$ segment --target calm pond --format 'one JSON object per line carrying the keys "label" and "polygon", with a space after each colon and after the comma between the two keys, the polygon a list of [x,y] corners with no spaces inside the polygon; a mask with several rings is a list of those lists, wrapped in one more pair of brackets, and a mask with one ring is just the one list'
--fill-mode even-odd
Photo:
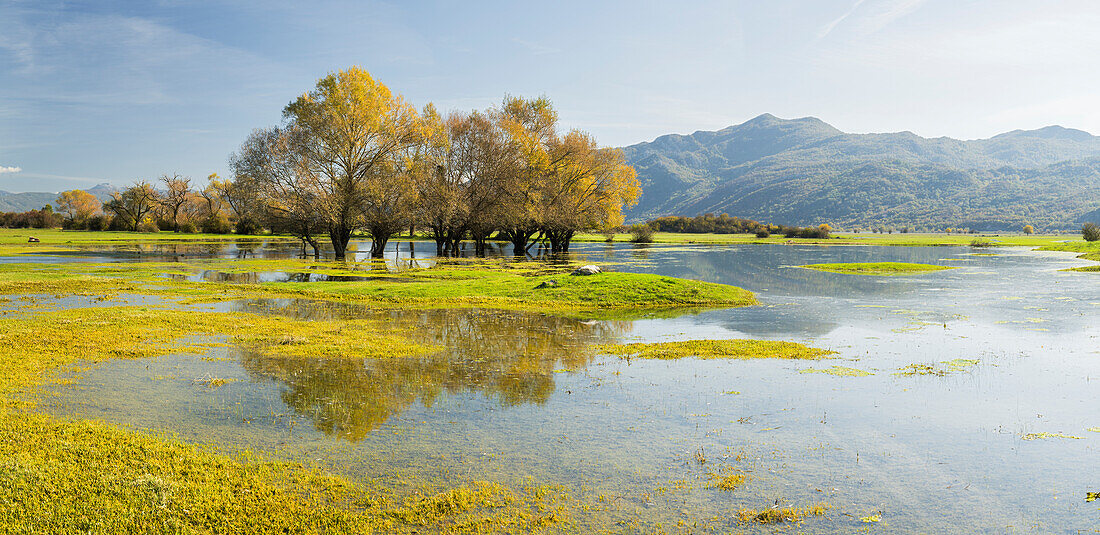
{"label": "calm pond", "polygon": [[[294,300],[239,301],[216,307],[305,318],[379,317],[410,328],[417,338],[448,348],[427,358],[395,361],[286,359],[220,347],[205,355],[167,355],[151,360],[111,361],[77,372],[75,384],[50,385],[38,409],[63,417],[92,418],[178,435],[187,440],[317,464],[352,478],[410,490],[422,482],[488,480],[511,484],[542,483],[564,485],[573,496],[602,504],[585,522],[614,531],[649,532],[656,524],[688,531],[774,530],[736,523],[737,509],[827,503],[829,514],[788,529],[817,533],[888,532],[912,533],[1079,533],[1100,529],[1100,501],[1086,503],[1086,493],[1100,491],[1100,321],[1100,277],[1058,270],[1088,263],[1066,253],[960,247],[652,246],[576,244],[574,254],[612,269],[655,273],[736,285],[759,293],[760,306],[624,321],[591,321],[488,310],[395,311]],[[754,338],[796,341],[839,352],[834,360],[625,360],[592,352],[593,343]],[[905,277],[867,277],[817,272],[790,266],[813,263],[900,261],[950,265],[960,269]],[[708,474],[743,469],[748,481],[732,493],[707,487]],[[248,254],[290,255],[295,248],[260,246]],[[234,256],[241,249],[234,245],[204,251],[205,256]],[[230,380],[216,389],[202,384],[210,376]],[[408,259],[406,242],[390,258]],[[858,520],[878,513],[882,521],[869,525]],[[435,252],[431,243],[415,243],[415,250]]]}

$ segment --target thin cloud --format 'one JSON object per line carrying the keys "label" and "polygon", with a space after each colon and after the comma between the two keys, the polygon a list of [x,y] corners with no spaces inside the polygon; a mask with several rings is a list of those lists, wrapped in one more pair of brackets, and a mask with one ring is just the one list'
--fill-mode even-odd
{"label": "thin cloud", "polygon": [[818,34],[819,39],[826,37],[843,22],[852,19],[851,26],[856,33],[865,35],[875,33],[896,21],[916,11],[924,5],[928,0],[880,0],[870,3],[863,9],[858,9],[865,4],[866,0],[856,0],[852,6],[847,12],[820,28]]}
{"label": "thin cloud", "polygon": [[537,55],[551,54],[560,52],[560,49],[525,40],[517,38],[512,38],[513,42],[529,50],[532,54]]}
{"label": "thin cloud", "polygon": [[819,39],[824,38],[830,34],[837,26],[852,15],[866,0],[856,0],[849,10],[842,15],[819,29],[818,36]]}
{"label": "thin cloud", "polygon": [[17,166],[0,166],[0,174],[5,173],[18,173],[22,171],[22,168]]}

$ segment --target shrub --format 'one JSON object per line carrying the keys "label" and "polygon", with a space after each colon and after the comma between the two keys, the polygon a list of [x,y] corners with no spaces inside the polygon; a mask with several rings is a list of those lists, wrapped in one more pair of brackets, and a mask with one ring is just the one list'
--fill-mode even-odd
{"label": "shrub", "polygon": [[188,234],[196,233],[198,230],[195,224],[189,221],[183,223],[179,225],[179,232],[184,233],[190,233]]}
{"label": "shrub", "polygon": [[236,234],[247,235],[258,234],[261,229],[260,225],[253,219],[246,217],[241,217],[236,223],[235,228]]}
{"label": "shrub", "polygon": [[1094,223],[1086,223],[1082,228],[1082,236],[1086,241],[1090,242],[1094,242],[1100,240],[1100,228]]}
{"label": "shrub", "polygon": [[803,228],[795,226],[793,227],[785,227],[783,230],[785,237],[790,238],[819,239],[824,239],[829,237],[829,232],[832,230],[827,225],[823,224],[818,227],[811,227]]}
{"label": "shrub", "polygon": [[108,230],[113,231],[128,231],[133,229],[131,219],[121,216],[117,216],[110,219]]}
{"label": "shrub", "polygon": [[979,238],[974,238],[970,243],[970,247],[990,247],[994,244],[988,240],[983,239]]}
{"label": "shrub", "polygon": [[112,222],[108,216],[104,215],[99,215],[88,218],[86,225],[87,230],[94,231],[105,231],[111,226]]}
{"label": "shrub", "polygon": [[654,228],[648,224],[635,224],[630,227],[631,238],[631,242],[636,243],[653,243]]}
{"label": "shrub", "polygon": [[227,218],[223,215],[213,217],[209,217],[202,222],[201,227],[202,232],[212,234],[229,234],[233,228]]}
{"label": "shrub", "polygon": [[759,228],[755,233],[755,237],[763,239],[763,238],[767,238],[770,236],[770,232],[765,228]]}
{"label": "shrub", "polygon": [[144,232],[151,233],[160,232],[160,228],[158,224],[154,221],[146,220],[139,224],[137,228],[137,232]]}

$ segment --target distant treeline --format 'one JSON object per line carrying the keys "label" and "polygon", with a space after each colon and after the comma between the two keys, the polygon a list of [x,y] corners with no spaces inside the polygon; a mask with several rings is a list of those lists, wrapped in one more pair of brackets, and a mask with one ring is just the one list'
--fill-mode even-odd
{"label": "distant treeline", "polygon": [[58,214],[54,213],[52,207],[48,205],[42,209],[23,212],[0,212],[0,226],[7,228],[55,228],[62,226],[62,217]]}
{"label": "distant treeline", "polygon": [[760,237],[766,237],[772,234],[781,234],[790,238],[827,238],[832,229],[828,225],[824,224],[814,227],[804,227],[768,224],[756,221],[723,214],[717,216],[712,213],[706,213],[695,217],[675,216],[666,216],[651,220],[647,224],[656,231],[663,232],[691,233],[741,234],[748,233],[755,234]]}

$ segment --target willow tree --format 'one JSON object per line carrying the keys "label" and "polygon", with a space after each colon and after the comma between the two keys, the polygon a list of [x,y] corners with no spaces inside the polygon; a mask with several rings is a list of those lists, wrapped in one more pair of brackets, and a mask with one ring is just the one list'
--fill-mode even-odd
{"label": "willow tree", "polygon": [[314,175],[308,172],[299,147],[303,137],[300,132],[292,128],[275,128],[254,130],[238,151],[231,156],[230,162],[235,174],[235,182],[248,189],[251,197],[252,209],[251,216],[260,218],[266,226],[277,232],[286,232],[302,240],[304,254],[306,244],[311,246],[315,257],[319,256],[318,236],[327,232],[328,226],[315,206],[321,193]]}
{"label": "willow tree", "polygon": [[526,99],[510,96],[505,98],[501,108],[493,112],[506,137],[507,150],[509,155],[500,188],[504,206],[496,215],[501,234],[512,243],[514,254],[518,256],[524,254],[532,237],[542,228],[543,186],[555,164],[550,153],[550,148],[556,137],[557,114],[548,98]]}
{"label": "willow tree", "polygon": [[179,232],[180,228],[179,223],[179,216],[185,205],[189,202],[191,195],[191,191],[190,178],[176,174],[169,176],[166,174],[159,179],[165,184],[165,190],[159,201],[164,210],[164,214],[171,217],[172,227],[175,232]]}
{"label": "willow tree", "polygon": [[474,241],[476,254],[483,254],[489,237],[498,227],[497,217],[503,201],[501,193],[501,177],[505,174],[502,170],[508,156],[503,131],[489,114],[475,111],[468,113],[452,113],[436,127],[432,142],[426,144],[424,171],[417,182],[420,198],[419,219],[427,225],[437,245],[437,254],[457,255],[460,242],[468,234]]}
{"label": "willow tree", "polygon": [[498,119],[507,136],[512,157],[507,179],[500,181],[506,202],[499,215],[503,235],[512,243],[516,255],[521,255],[536,232],[550,244],[551,252],[567,252],[575,232],[591,229],[607,229],[623,223],[622,208],[635,204],[641,191],[634,169],[627,165],[620,149],[600,148],[589,135],[578,131],[571,131],[562,137],[556,133],[557,115],[546,97],[528,100],[507,96],[498,114]]}
{"label": "willow tree", "polygon": [[129,223],[133,231],[137,231],[143,220],[157,205],[159,201],[159,195],[151,184],[146,181],[138,181],[132,186],[120,192],[112,193],[112,200],[104,204],[103,208],[113,212],[125,222]]}
{"label": "willow tree", "polygon": [[549,151],[552,168],[541,185],[541,214],[542,230],[551,246],[551,252],[567,252],[575,232],[590,229],[609,229],[623,223],[622,208],[636,203],[641,191],[635,170],[627,164],[621,150],[616,148],[599,148],[593,137],[578,131],[571,131],[562,138],[554,140]]}
{"label": "willow tree", "polygon": [[301,132],[302,140],[299,149],[305,171],[316,181],[318,192],[316,208],[325,222],[337,259],[343,259],[353,231],[367,228],[373,236],[372,256],[380,256],[387,236],[376,234],[387,232],[396,216],[392,211],[408,199],[394,199],[392,195],[409,192],[408,165],[404,160],[408,151],[425,138],[424,126],[415,109],[364,70],[354,67],[321,78],[313,90],[299,97],[284,109],[287,126]]}
{"label": "willow tree", "polygon": [[60,193],[56,201],[57,207],[57,211],[65,216],[69,225],[75,227],[80,227],[93,215],[100,210],[102,203],[92,194],[83,190],[70,190]]}

